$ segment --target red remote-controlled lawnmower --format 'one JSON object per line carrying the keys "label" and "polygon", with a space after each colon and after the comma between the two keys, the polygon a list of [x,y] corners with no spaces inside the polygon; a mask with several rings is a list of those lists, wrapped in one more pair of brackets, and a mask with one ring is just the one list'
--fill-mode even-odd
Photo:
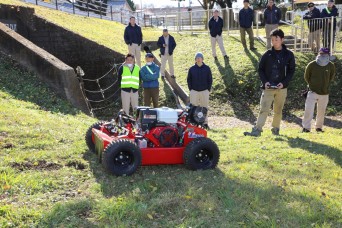
{"label": "red remote-controlled lawnmower", "polygon": [[184,164],[188,168],[192,170],[208,169],[212,169],[216,167],[219,161],[220,153],[217,144],[207,137],[207,131],[202,127],[204,123],[207,112],[207,108],[196,106],[192,106],[184,109],[173,109],[165,107],[159,108],[141,107],[137,107],[136,112],[136,119],[128,115],[123,111],[120,111],[116,119],[109,122],[99,122],[92,125],[88,130],[85,138],[89,150],[97,154],[99,160],[104,166],[109,173],[120,176],[133,174],[140,165]]}

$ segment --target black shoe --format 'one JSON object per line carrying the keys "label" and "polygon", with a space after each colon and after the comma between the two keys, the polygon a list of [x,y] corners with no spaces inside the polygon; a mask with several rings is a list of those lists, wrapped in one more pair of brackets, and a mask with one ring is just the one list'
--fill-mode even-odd
{"label": "black shoe", "polygon": [[250,136],[257,137],[261,136],[261,132],[263,131],[255,127],[253,127],[251,132],[244,132],[244,136]]}
{"label": "black shoe", "polygon": [[218,60],[217,56],[215,56],[214,59],[216,62]]}
{"label": "black shoe", "polygon": [[324,131],[320,128],[316,128],[316,132],[320,132],[323,133]]}
{"label": "black shoe", "polygon": [[204,124],[203,127],[204,129],[209,130],[210,130],[210,128],[208,124]]}
{"label": "black shoe", "polygon": [[165,76],[161,76],[162,80],[165,80]]}
{"label": "black shoe", "polygon": [[230,58],[226,55],[223,57],[228,60]]}
{"label": "black shoe", "polygon": [[257,50],[257,48],[253,47],[251,47],[250,50],[253,51]]}
{"label": "black shoe", "polygon": [[171,75],[171,78],[177,78],[173,75]]}
{"label": "black shoe", "polygon": [[309,133],[311,131],[305,128],[303,128],[302,131],[302,133]]}

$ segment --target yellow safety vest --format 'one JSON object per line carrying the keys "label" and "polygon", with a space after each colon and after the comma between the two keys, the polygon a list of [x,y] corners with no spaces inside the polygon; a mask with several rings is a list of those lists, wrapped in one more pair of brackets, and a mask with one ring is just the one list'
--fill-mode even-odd
{"label": "yellow safety vest", "polygon": [[128,66],[123,66],[123,70],[121,82],[121,88],[130,88],[139,89],[139,73],[140,69],[138,65],[134,65],[133,71],[131,72]]}

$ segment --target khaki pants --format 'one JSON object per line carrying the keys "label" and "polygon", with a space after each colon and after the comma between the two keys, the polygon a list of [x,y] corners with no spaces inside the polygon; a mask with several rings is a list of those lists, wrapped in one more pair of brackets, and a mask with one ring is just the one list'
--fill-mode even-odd
{"label": "khaki pants", "polygon": [[136,63],[140,68],[141,66],[141,46],[140,46],[137,44],[133,43],[132,45],[128,45],[128,51],[129,53],[134,55],[136,62]]}
{"label": "khaki pants", "polygon": [[275,128],[280,128],[280,124],[282,117],[282,112],[286,98],[287,94],[287,90],[286,88],[284,89],[265,89],[262,93],[260,103],[260,109],[257,121],[256,126],[259,130],[262,130],[263,126],[264,126],[272,104],[273,102],[273,107],[274,115],[272,123],[272,127]]}
{"label": "khaki pants", "polygon": [[166,76],[165,75],[166,62],[168,62],[169,66],[169,71],[170,75],[174,75],[174,70],[173,59],[173,55],[169,55],[168,53],[163,54],[165,55],[161,55],[161,71],[160,71],[162,76]]}
{"label": "khaki pants", "polygon": [[[193,105],[197,106],[206,107],[208,110],[209,102],[209,96],[210,92],[208,90],[200,91],[191,90],[190,93],[190,103]],[[205,121],[206,125],[208,122],[208,116],[207,114]]]}
{"label": "khaki pants", "polygon": [[135,107],[138,106],[138,97],[139,99],[138,91],[134,92],[126,92],[122,90],[121,91],[121,95],[122,107],[125,112],[125,113],[129,115],[130,103],[132,106],[133,113]]}
{"label": "khaki pants", "polygon": [[217,35],[216,37],[211,37],[211,41],[212,53],[213,57],[217,57],[216,52],[216,43],[218,43],[218,44],[223,56],[227,55],[226,54],[225,47],[224,49],[223,42],[222,34],[221,36]]}
{"label": "khaki pants", "polygon": [[271,37],[270,35],[271,31],[278,28],[278,24],[266,24],[265,27],[266,33],[267,43],[266,48],[269,49],[272,47],[271,42]]}
{"label": "khaki pants", "polygon": [[155,108],[159,107],[158,106],[159,92],[159,88],[144,88],[144,105],[150,107],[151,103],[151,98],[152,100],[154,109]]}
{"label": "khaki pants", "polygon": [[249,35],[250,48],[254,48],[254,38],[253,29],[251,28],[244,28],[240,27],[241,42],[242,42],[244,48],[246,48],[247,47],[246,42],[245,35],[247,31],[248,37]]}
{"label": "khaki pants", "polygon": [[[321,30],[319,29],[315,31],[309,33],[308,40],[308,44],[312,51],[317,52],[319,51],[320,47],[320,38]],[[314,44],[315,41],[315,46]]]}
{"label": "khaki pants", "polygon": [[304,117],[302,121],[302,124],[303,128],[310,130],[311,128],[311,122],[313,118],[315,106],[317,102],[317,111],[315,127],[317,128],[321,128],[322,129],[324,121],[324,118],[326,109],[329,99],[329,95],[320,95],[314,92],[310,91],[309,91],[306,99],[305,106],[305,110]]}

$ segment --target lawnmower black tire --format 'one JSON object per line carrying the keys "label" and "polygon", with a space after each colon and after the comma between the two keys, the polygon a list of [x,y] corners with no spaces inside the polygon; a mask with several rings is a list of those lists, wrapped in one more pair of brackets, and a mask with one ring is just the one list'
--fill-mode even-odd
{"label": "lawnmower black tire", "polygon": [[212,140],[208,138],[200,137],[202,138],[197,138],[192,141],[187,145],[183,154],[184,163],[186,167],[187,168],[191,170],[198,170],[213,169],[217,166],[220,156],[219,148],[218,147],[216,143]]}
{"label": "lawnmower black tire", "polygon": [[127,139],[120,139],[114,141],[106,147],[102,155],[102,163],[104,167],[108,172],[117,176],[127,176],[133,174],[138,168],[141,164],[142,157],[140,148],[132,141]]}
{"label": "lawnmower black tire", "polygon": [[100,130],[101,126],[105,123],[104,121],[100,121],[96,123],[95,123],[89,127],[89,128],[86,133],[85,138],[86,143],[88,147],[91,152],[95,153],[95,145],[92,139],[92,128],[94,128]]}

